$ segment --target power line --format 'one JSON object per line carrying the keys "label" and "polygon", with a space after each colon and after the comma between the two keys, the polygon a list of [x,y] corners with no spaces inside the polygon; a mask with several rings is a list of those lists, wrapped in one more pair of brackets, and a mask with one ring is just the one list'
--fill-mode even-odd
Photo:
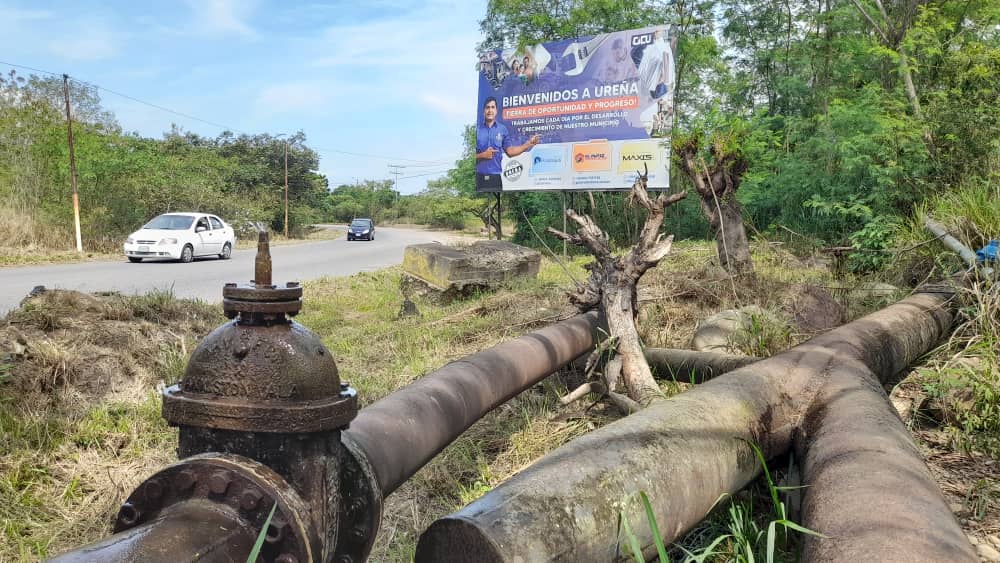
{"label": "power line", "polygon": [[180,112],[149,102],[144,101],[128,95],[117,92],[95,84],[82,81],[77,81],[95,88],[121,97],[156,109],[195,121],[210,125],[225,130],[232,131],[246,135],[250,135],[249,134],[234,127],[217,123],[199,118],[191,115]]}
{"label": "power line", "polygon": [[0,65],[1,64],[12,67],[19,68],[32,71],[50,75],[58,77],[59,74],[44,70],[26,66],[22,65],[15,64],[3,61],[0,61]]}
{"label": "power line", "polygon": [[[73,82],[98,89],[117,96],[178,116],[215,127],[249,136],[250,134],[237,128],[207,120],[181,112],[119,92],[112,90],[94,83],[74,78],[70,78]],[[393,161],[402,161],[416,163],[412,166],[437,166],[450,163],[446,160],[435,161],[404,158],[396,156],[391,157],[386,156],[310,146],[309,148],[318,152],[323,152]],[[16,64],[4,61],[0,61],[4,65],[58,77],[62,74],[23,65]]]}
{"label": "power line", "polygon": [[452,161],[444,160],[439,161],[419,160],[396,157],[392,157],[370,154],[318,147],[309,147],[318,152],[326,152],[377,159],[403,161],[416,163],[420,163],[427,166],[437,166],[447,164]]}
{"label": "power line", "polygon": [[438,171],[425,173],[399,177],[400,180],[405,179],[421,177],[434,175],[443,174],[447,173],[450,170],[447,169],[443,170]]}

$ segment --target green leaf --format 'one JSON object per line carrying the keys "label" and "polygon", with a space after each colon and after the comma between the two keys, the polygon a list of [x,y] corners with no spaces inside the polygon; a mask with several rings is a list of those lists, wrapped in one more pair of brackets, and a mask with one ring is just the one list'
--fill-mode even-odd
{"label": "green leaf", "polygon": [[783,526],[802,533],[814,536],[820,538],[827,538],[827,536],[821,533],[811,530],[793,522],[786,519],[775,521],[775,522]]}
{"label": "green leaf", "polygon": [[272,508],[261,529],[252,550],[247,559],[247,563],[256,563],[263,545],[270,524],[277,507],[277,502],[272,507]]}
{"label": "green leaf", "polygon": [[640,491],[639,496],[644,508],[648,520],[659,557],[660,563],[670,563],[661,534],[656,521],[649,499],[644,491]]}

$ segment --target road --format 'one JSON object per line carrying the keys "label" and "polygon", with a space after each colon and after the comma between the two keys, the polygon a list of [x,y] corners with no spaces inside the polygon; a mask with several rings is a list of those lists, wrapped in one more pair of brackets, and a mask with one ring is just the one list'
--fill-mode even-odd
{"label": "road", "polygon": [[[0,268],[0,316],[15,308],[33,287],[43,284],[46,288],[72,289],[87,292],[116,291],[128,294],[143,293],[156,289],[171,289],[176,297],[196,298],[211,302],[221,302],[222,287],[225,282],[248,282],[253,276],[255,249],[234,251],[231,260],[197,259],[193,263],[157,262],[128,263],[122,255],[122,260],[8,268]],[[453,238],[450,234],[417,230],[378,227],[373,241],[347,241],[343,238],[298,244],[271,247],[274,282],[305,281],[326,276],[341,276],[378,269],[401,263],[405,246],[436,241],[446,242]]]}

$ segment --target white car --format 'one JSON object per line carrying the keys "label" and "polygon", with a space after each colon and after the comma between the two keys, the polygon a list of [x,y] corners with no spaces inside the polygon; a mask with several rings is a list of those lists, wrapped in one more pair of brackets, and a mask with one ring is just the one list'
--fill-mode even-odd
{"label": "white car", "polygon": [[168,259],[190,262],[196,257],[205,256],[216,256],[224,260],[230,258],[235,242],[235,233],[233,228],[214,215],[199,213],[167,213],[157,217],[129,236],[124,245],[124,253],[130,262],[140,262],[145,258]]}

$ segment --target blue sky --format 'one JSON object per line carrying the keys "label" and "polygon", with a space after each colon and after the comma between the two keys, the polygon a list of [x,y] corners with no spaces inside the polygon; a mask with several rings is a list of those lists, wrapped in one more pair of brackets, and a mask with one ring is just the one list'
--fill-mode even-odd
{"label": "blue sky", "polygon": [[[480,39],[478,20],[485,14],[485,0],[448,2],[441,0],[376,0],[320,2],[270,2],[250,0],[63,2],[0,1],[0,61],[61,73],[161,106],[250,133],[303,131],[322,157],[320,169],[334,185],[357,180],[390,178],[388,164],[405,165],[399,185],[404,194],[416,192],[452,165],[461,152],[461,128],[475,119],[476,88],[475,45]],[[102,92],[103,105],[113,111],[124,129],[157,138],[174,123],[199,134],[215,137],[222,130]],[[377,156],[352,156],[333,151],[345,151]],[[0,63],[0,72],[11,70]]]}

